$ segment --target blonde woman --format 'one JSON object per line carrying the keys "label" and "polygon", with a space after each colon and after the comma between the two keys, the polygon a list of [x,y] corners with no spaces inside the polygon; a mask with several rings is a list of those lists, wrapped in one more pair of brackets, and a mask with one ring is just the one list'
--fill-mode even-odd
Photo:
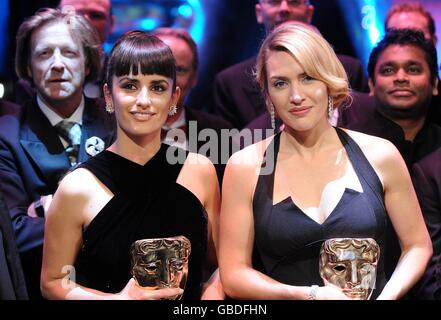
{"label": "blonde woman", "polygon": [[291,23],[277,27],[266,39],[259,52],[257,63],[257,76],[271,114],[280,118],[285,126],[281,133],[248,147],[232,156],[225,171],[220,227],[220,273],[225,292],[229,297],[244,299],[347,299],[342,291],[332,286],[325,286],[319,275],[319,250],[324,240],[337,237],[374,238],[383,250],[388,214],[399,237],[402,251],[401,257],[391,278],[388,282],[383,270],[384,250],[378,265],[376,287],[372,297],[380,299],[397,299],[403,296],[421,276],[431,253],[431,244],[404,161],[393,145],[385,140],[355,132],[332,127],[328,117],[349,98],[347,77],[341,64],[330,46],[318,33],[303,25]]}

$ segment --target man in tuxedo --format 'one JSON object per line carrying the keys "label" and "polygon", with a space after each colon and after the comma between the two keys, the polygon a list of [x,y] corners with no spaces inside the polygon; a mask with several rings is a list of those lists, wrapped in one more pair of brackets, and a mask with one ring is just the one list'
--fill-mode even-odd
{"label": "man in tuxedo", "polygon": [[84,98],[83,87],[86,80],[93,80],[100,73],[102,52],[96,32],[82,16],[54,9],[42,9],[25,21],[20,27],[17,35],[16,70],[18,77],[32,82],[37,90],[35,96],[16,112],[10,113],[0,117],[0,188],[3,192],[10,215],[27,282],[30,298],[40,297],[39,285],[44,227],[44,215],[61,178],[73,167],[106,148],[113,141],[114,119],[105,112],[103,101]]}
{"label": "man in tuxedo", "polygon": [[[213,154],[203,154],[210,157],[216,168],[220,182],[221,182],[224,167],[221,162],[221,154],[222,150],[221,139],[221,129],[232,129],[231,124],[227,121],[218,116],[202,111],[186,107],[185,101],[192,88],[196,85],[198,76],[198,53],[196,44],[190,35],[185,29],[160,28],[152,32],[170,47],[176,61],[176,81],[177,85],[181,90],[181,95],[177,105],[176,113],[168,117],[167,121],[162,129],[163,133],[163,142],[176,145],[197,153],[206,141],[201,141],[197,138],[203,129],[210,129],[215,136],[209,136],[208,143],[213,142],[212,146],[216,149],[217,157]],[[225,153],[224,165],[229,157],[228,143],[225,143]],[[176,129],[181,129],[181,135]],[[217,141],[210,141],[214,139]]]}
{"label": "man in tuxedo", "polygon": [[[236,129],[241,129],[253,120],[266,111],[265,101],[261,95],[261,91],[257,83],[254,78],[253,72],[256,62],[256,56],[229,67],[221,72],[215,77],[213,103],[213,112],[221,116],[232,124]],[[266,32],[269,33],[274,27],[287,21],[296,21],[308,24],[311,23],[314,10],[314,6],[307,0],[259,0],[255,6],[256,18],[258,23],[264,25]],[[360,62],[356,59],[348,56],[338,55],[347,73],[352,89],[360,91],[366,91],[367,87],[362,66]]]}

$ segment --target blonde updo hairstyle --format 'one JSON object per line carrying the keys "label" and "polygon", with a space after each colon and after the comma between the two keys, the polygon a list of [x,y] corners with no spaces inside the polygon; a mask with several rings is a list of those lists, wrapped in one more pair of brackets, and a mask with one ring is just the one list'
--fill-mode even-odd
{"label": "blonde updo hairstyle", "polygon": [[270,51],[280,51],[285,52],[293,56],[302,67],[307,75],[325,83],[327,87],[329,95],[333,98],[334,104],[334,109],[340,107],[345,101],[349,99],[350,92],[347,75],[339,59],[330,45],[313,27],[300,23],[286,23],[275,28],[267,37],[264,41],[259,51],[257,59],[256,71],[255,76],[264,94],[268,109],[270,106],[268,96],[268,81],[266,64]]}

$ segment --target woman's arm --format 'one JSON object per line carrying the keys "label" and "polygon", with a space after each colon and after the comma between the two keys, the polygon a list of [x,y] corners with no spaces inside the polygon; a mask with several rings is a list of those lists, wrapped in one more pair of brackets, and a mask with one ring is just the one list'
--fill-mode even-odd
{"label": "woman's arm", "polygon": [[41,281],[41,289],[44,297],[51,299],[158,299],[173,296],[183,292],[179,289],[163,289],[155,291],[144,291],[138,287],[132,279],[119,294],[110,294],[77,285],[75,281],[75,272],[74,265],[77,254],[82,245],[82,228],[90,215],[96,215],[111,197],[110,191],[106,191],[88,171],[83,169],[78,169],[64,178],[55,194],[46,218]]}
{"label": "woman's arm", "polygon": [[219,273],[219,269],[216,269],[208,280],[208,281],[205,282],[203,286],[201,300],[223,300],[225,299],[225,295]]}
{"label": "woman's arm", "polygon": [[[252,208],[252,200],[260,165],[259,157],[251,157],[243,153],[252,151],[245,149],[233,155],[226,168],[224,177],[223,186],[220,225],[219,257],[220,273],[225,292],[229,296],[236,299],[308,299],[311,293],[311,287],[303,286],[294,286],[283,284],[252,268],[252,253],[254,242],[254,224]],[[342,292],[332,287],[320,287],[316,295],[316,299],[346,299]],[[256,163],[250,163],[250,159],[255,159]]]}
{"label": "woman's arm", "polygon": [[422,275],[432,254],[432,247],[430,238],[422,216],[421,210],[406,166],[400,154],[391,143],[383,141],[384,146],[380,147],[380,144],[376,144],[379,158],[378,165],[378,169],[383,182],[385,199],[385,206],[398,237],[402,252],[397,265],[389,281],[380,295],[377,299],[398,299],[411,289]]}
{"label": "woman's arm", "polygon": [[209,280],[204,285],[202,299],[216,300],[225,298],[220,281],[217,268],[218,266],[217,256],[218,238],[218,226],[220,206],[220,194],[216,171],[213,165],[209,159],[199,154],[190,153],[177,181],[195,194],[203,205],[207,213],[208,219],[208,248],[206,265],[204,269],[207,275],[213,273]]}
{"label": "woman's arm", "polygon": [[209,280],[204,285],[203,293],[201,297],[202,300],[221,300],[225,299],[225,295],[219,274],[217,253],[218,251],[219,215],[220,209],[220,194],[217,176],[214,166],[210,163],[206,173],[201,181],[205,186],[206,193],[204,206],[207,212],[208,218],[208,243],[207,270],[208,274],[213,273]]}

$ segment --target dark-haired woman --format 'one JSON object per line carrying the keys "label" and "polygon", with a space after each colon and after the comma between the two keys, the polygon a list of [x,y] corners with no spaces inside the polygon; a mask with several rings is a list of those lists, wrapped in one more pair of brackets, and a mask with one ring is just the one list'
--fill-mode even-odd
{"label": "dark-haired woman", "polygon": [[191,241],[191,251],[187,284],[182,299],[200,299],[202,289],[202,271],[208,250],[213,250],[216,237],[216,218],[219,208],[219,193],[215,170],[212,164],[207,158],[176,148],[161,144],[160,139],[161,128],[168,116],[174,113],[180,92],[175,83],[175,65],[173,56],[169,48],[157,38],[140,31],[132,31],[122,36],[115,45],[109,57],[105,88],[106,110],[115,113],[117,124],[117,138],[113,145],[82,165],[63,179],[55,195],[47,216],[42,275],[42,291],[44,296],[51,299],[168,299],[182,293],[180,289],[144,290],[136,285],[130,274],[130,245],[139,239],[178,236],[183,235]]}

